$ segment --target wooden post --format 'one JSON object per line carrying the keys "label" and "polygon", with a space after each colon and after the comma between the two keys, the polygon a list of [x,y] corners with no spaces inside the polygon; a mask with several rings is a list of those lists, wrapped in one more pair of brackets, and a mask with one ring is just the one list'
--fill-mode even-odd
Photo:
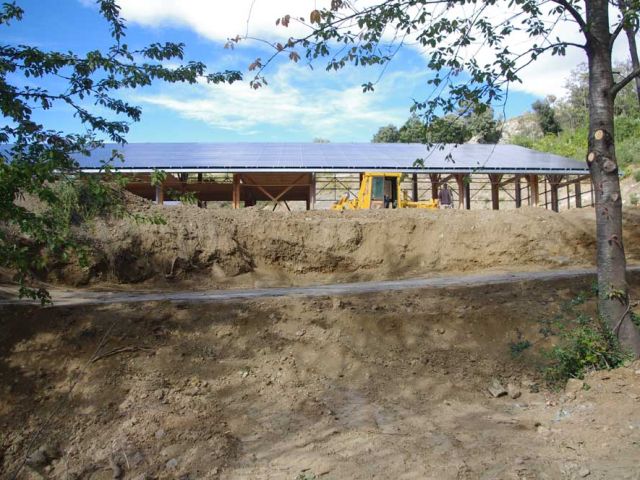
{"label": "wooden post", "polygon": [[233,208],[236,209],[240,208],[240,175],[238,174],[233,174],[233,183],[232,198]]}
{"label": "wooden post", "polygon": [[551,203],[551,207],[554,212],[559,212],[559,184],[562,180],[563,176],[561,175],[547,175],[546,178],[548,180],[550,188]]}
{"label": "wooden post", "polygon": [[515,204],[516,208],[521,208],[522,204],[522,198],[521,185],[520,176],[516,174],[514,182],[515,194]]}
{"label": "wooden post", "polygon": [[430,173],[429,175],[431,183],[432,193],[432,199],[437,201],[438,197],[440,176],[440,174],[434,173]]}
{"label": "wooden post", "polygon": [[529,202],[529,206],[533,206],[537,207],[539,203],[539,180],[537,175],[529,175],[527,178],[529,185],[530,189]]}
{"label": "wooden post", "polygon": [[579,180],[575,182],[575,204],[576,208],[582,208],[582,198],[581,185],[581,181]]}
{"label": "wooden post", "polygon": [[466,174],[455,174],[454,177],[456,181],[458,189],[458,209],[465,209],[465,196],[466,198],[465,182]]}
{"label": "wooden post", "polygon": [[416,202],[419,200],[418,181],[418,175],[419,174],[415,173],[412,176],[412,182],[413,192],[412,190],[413,201]]}
{"label": "wooden post", "polygon": [[465,199],[466,209],[469,210],[471,209],[471,194],[470,192],[471,176],[469,175],[466,176],[465,187]]}
{"label": "wooden post", "polygon": [[160,184],[156,185],[156,193],[155,191],[156,203],[159,205],[163,205],[164,201],[164,193],[163,184]]}
{"label": "wooden post", "polygon": [[202,173],[198,173],[197,176],[197,181],[198,183],[202,183],[203,181],[203,175]]}
{"label": "wooden post", "polygon": [[500,183],[502,178],[502,174],[488,174],[491,183],[491,187],[492,207],[495,210],[499,210],[499,197]]}
{"label": "wooden post", "polygon": [[307,201],[307,210],[310,210],[315,209],[316,191],[316,180],[315,173],[313,173],[309,176],[311,177],[310,182]]}

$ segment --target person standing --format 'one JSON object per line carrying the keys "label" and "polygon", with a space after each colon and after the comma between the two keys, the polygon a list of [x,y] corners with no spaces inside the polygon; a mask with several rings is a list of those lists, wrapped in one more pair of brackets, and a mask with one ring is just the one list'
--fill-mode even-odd
{"label": "person standing", "polygon": [[450,191],[446,182],[442,187],[438,194],[438,197],[440,208],[452,208],[452,198],[451,189]]}

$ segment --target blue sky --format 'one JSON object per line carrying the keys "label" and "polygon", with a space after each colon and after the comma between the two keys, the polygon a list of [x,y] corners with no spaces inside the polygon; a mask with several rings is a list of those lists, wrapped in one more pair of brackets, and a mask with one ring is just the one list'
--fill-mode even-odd
{"label": "blue sky", "polygon": [[[381,69],[349,67],[339,72],[327,73],[319,62],[312,71],[308,66],[287,61],[276,62],[265,72],[270,86],[258,91],[251,90],[247,81],[230,86],[186,85],[159,84],[148,88],[125,92],[123,97],[143,107],[142,122],[133,125],[127,140],[135,142],[311,141],[315,137],[323,137],[335,142],[368,142],[379,126],[391,123],[399,125],[407,118],[413,99],[421,100],[429,93],[428,76],[424,58],[417,50],[407,47],[401,50],[382,77],[374,93],[362,93],[360,84],[377,79]],[[123,16],[128,19],[127,43],[133,48],[160,41],[185,42],[187,60],[202,60],[211,70],[240,69],[250,78],[247,67],[255,58],[267,56],[268,52],[256,42],[246,42],[233,50],[223,49],[226,37],[245,33],[250,2],[238,0],[231,5],[205,0],[122,0]],[[110,39],[106,23],[90,0],[18,0],[25,11],[25,20],[3,29],[3,42],[35,44],[44,49],[82,52],[110,46]],[[307,0],[281,0],[255,0],[249,34],[264,37],[291,34],[275,30],[275,19],[289,8],[296,8]],[[560,89],[562,82],[558,79],[549,87],[542,86],[535,76],[510,93],[504,112],[508,118],[527,111],[534,100],[556,86]],[[38,117],[53,128],[69,131],[79,128],[68,110],[60,109]],[[55,88],[55,83],[49,82],[45,86]]]}

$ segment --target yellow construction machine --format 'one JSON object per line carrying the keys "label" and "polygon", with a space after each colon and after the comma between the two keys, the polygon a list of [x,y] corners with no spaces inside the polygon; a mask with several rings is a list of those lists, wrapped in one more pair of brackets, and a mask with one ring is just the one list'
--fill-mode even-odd
{"label": "yellow construction machine", "polygon": [[402,173],[367,172],[363,174],[357,198],[351,200],[348,193],[331,207],[332,210],[380,209],[387,208],[403,208],[438,209],[438,200],[419,201],[421,202],[409,201],[407,193],[401,190]]}

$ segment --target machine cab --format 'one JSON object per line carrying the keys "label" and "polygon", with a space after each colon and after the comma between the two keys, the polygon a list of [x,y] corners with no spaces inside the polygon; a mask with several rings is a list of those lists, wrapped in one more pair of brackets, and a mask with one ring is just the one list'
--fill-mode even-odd
{"label": "machine cab", "polygon": [[400,176],[397,174],[371,174],[370,205],[370,209],[394,208],[398,208],[399,180]]}

